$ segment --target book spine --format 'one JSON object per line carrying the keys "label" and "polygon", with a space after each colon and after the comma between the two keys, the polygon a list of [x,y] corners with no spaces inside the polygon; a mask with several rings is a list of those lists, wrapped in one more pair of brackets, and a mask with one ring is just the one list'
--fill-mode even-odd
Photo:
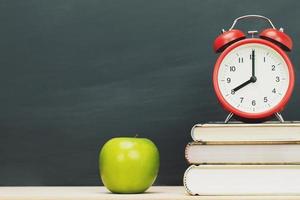
{"label": "book spine", "polygon": [[185,159],[189,165],[190,163],[191,165],[191,161],[189,159],[189,155],[188,157],[189,153],[188,154],[189,150],[189,149],[191,145],[191,143],[188,143],[185,148]]}
{"label": "book spine", "polygon": [[201,142],[191,142],[187,144],[185,148],[185,160],[186,160],[188,164],[206,164],[204,163],[193,163],[190,159],[189,152],[191,147],[195,145],[205,145],[205,143]]}
{"label": "book spine", "polygon": [[183,179],[183,184],[186,191],[189,195],[196,195],[196,194],[192,192],[187,184],[187,176],[190,170],[194,168],[195,166],[196,165],[192,165],[188,167],[184,174]]}
{"label": "book spine", "polygon": [[194,142],[195,141],[200,141],[198,137],[198,140],[197,137],[195,135],[195,130],[197,127],[201,127],[203,125],[201,124],[197,124],[193,126],[191,130],[191,136]]}

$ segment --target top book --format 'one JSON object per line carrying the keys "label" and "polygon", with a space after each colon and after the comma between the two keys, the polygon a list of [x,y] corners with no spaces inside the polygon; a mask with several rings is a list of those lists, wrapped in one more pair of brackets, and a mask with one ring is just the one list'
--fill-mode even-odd
{"label": "top book", "polygon": [[215,122],[204,124],[197,124],[192,128],[191,133],[192,138],[194,141],[206,143],[213,142],[218,142],[235,141],[239,142],[268,141],[300,141],[300,121],[291,121],[282,123],[278,122],[274,122],[256,123],[252,124],[232,122],[227,124],[220,122]]}

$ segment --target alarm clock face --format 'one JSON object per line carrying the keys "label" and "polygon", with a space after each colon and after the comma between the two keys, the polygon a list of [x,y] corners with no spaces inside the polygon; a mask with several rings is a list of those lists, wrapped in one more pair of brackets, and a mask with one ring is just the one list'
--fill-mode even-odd
{"label": "alarm clock face", "polygon": [[228,108],[226,109],[244,117],[259,117],[259,113],[263,117],[279,111],[279,107],[282,107],[287,101],[287,96],[291,96],[286,94],[290,88],[291,84],[290,70],[292,70],[291,62],[286,62],[288,58],[285,53],[278,49],[276,45],[275,49],[273,45],[266,45],[270,42],[261,42],[263,43],[253,42],[244,42],[224,53],[224,54],[217,63],[216,80],[214,80],[214,84],[216,84],[223,102]]}

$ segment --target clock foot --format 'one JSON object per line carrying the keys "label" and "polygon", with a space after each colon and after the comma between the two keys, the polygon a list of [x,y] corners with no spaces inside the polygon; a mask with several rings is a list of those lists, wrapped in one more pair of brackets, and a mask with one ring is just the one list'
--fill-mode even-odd
{"label": "clock foot", "polygon": [[278,111],[277,113],[275,113],[276,118],[282,123],[284,122],[284,120],[282,116]]}
{"label": "clock foot", "polygon": [[228,123],[233,116],[234,115],[231,111],[231,113],[229,113],[224,122],[224,123]]}
{"label": "clock foot", "polygon": [[[274,116],[278,119],[280,123],[284,123],[284,120],[282,116],[279,112],[275,113]],[[234,117],[234,115],[231,111],[231,113],[229,113],[224,121],[224,123],[228,124],[227,123]],[[263,122],[261,121],[244,121],[244,120],[240,118],[238,119],[247,123],[252,123]]]}

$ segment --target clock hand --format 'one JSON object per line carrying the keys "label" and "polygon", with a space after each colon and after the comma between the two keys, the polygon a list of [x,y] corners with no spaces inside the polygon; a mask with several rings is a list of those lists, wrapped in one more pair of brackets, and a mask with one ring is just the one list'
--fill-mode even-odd
{"label": "clock hand", "polygon": [[257,79],[255,75],[255,50],[252,50],[252,75],[249,80],[248,80],[240,85],[234,88],[232,91],[235,92],[242,88],[251,83],[253,83],[257,81]]}
{"label": "clock hand", "polygon": [[250,79],[238,86],[231,90],[234,92],[238,91],[239,90],[249,84],[252,83],[256,82],[256,77],[254,76],[253,75]]}
{"label": "clock hand", "polygon": [[252,77],[255,77],[255,50],[252,50]]}

